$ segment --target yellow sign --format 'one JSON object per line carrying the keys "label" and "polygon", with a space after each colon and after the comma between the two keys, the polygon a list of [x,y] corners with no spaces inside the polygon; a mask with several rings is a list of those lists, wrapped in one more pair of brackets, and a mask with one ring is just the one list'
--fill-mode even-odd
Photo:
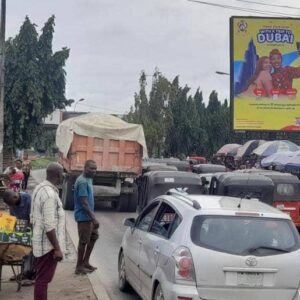
{"label": "yellow sign", "polygon": [[233,108],[233,126],[234,130],[265,130],[288,131],[300,131],[300,19],[267,18],[253,17],[231,17],[231,104]]}

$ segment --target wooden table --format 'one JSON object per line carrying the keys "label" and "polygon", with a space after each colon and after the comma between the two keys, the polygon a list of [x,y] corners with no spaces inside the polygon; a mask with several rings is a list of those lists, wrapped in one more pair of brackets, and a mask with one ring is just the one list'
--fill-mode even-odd
{"label": "wooden table", "polygon": [[22,278],[24,270],[24,258],[25,256],[30,254],[32,250],[32,246],[28,246],[10,243],[0,243],[0,292],[1,290],[1,283],[5,281],[2,280],[2,272],[3,266],[10,266],[12,270],[13,274],[16,279],[17,287],[17,291],[21,291]]}

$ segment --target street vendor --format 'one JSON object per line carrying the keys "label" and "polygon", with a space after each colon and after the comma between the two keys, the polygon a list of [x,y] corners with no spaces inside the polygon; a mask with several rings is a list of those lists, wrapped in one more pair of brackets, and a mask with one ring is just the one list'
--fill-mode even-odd
{"label": "street vendor", "polygon": [[6,190],[3,195],[3,201],[9,206],[10,214],[14,216],[18,219],[25,220],[29,223],[30,219],[31,201],[31,197],[28,193],[22,192],[18,193],[13,191],[14,190]]}
{"label": "street vendor", "polygon": [[[31,196],[27,193],[22,192],[18,193],[11,190],[6,190],[3,195],[3,200],[6,205],[8,205],[9,209],[11,215],[16,217],[17,219],[27,221],[29,226],[30,221],[31,201]],[[33,284],[33,280],[35,276],[34,257],[32,253],[24,257],[24,268],[23,279],[25,279],[21,285],[29,285]],[[13,276],[10,280],[16,280]]]}

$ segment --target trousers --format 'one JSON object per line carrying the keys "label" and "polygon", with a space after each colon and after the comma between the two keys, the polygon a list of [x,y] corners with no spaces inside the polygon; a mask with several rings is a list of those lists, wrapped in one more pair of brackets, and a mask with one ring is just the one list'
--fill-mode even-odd
{"label": "trousers", "polygon": [[36,258],[36,277],[34,291],[34,300],[47,300],[47,297],[48,285],[52,280],[54,276],[57,265],[57,261],[54,259],[53,255],[53,251],[50,252],[40,257]]}

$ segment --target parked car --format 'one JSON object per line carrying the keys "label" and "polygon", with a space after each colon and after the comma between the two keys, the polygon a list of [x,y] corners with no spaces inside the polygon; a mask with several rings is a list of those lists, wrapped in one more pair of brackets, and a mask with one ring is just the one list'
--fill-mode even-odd
{"label": "parked car", "polygon": [[206,163],[206,158],[202,156],[190,155],[192,156],[188,156],[187,159],[188,161],[192,160],[194,162],[195,160],[196,164],[200,164],[204,163],[202,164]]}
{"label": "parked car", "polygon": [[226,172],[226,167],[224,165],[208,164],[198,164],[193,166],[193,172],[198,174],[207,173],[213,173],[222,172]]}
{"label": "parked car", "polygon": [[298,177],[294,175],[287,173],[283,173],[274,171],[258,169],[250,169],[248,170],[243,170],[243,173],[253,174],[257,174],[262,175],[272,180],[274,184],[274,190],[273,194],[272,205],[277,208],[290,215],[292,219],[296,226],[300,229],[300,181]]}
{"label": "parked car", "polygon": [[138,212],[142,211],[145,206],[158,196],[165,193],[169,190],[173,188],[180,188],[187,189],[187,192],[191,194],[198,194],[202,193],[201,179],[198,175],[190,172],[172,171],[152,171],[154,172],[149,172],[140,177],[138,181]]}
{"label": "parked car", "polygon": [[179,170],[177,171],[191,172],[192,170],[191,163],[190,165],[189,161],[171,161],[167,162],[168,167],[169,166],[173,166],[177,168]]}
{"label": "parked car", "polygon": [[124,221],[124,225],[129,227],[125,232],[118,256],[119,288],[124,292],[131,286],[145,300],[176,300],[180,299],[191,300],[201,299],[244,300],[299,300],[300,265],[296,262],[300,261],[300,242],[298,233],[289,216],[272,207],[254,199],[235,198],[223,196],[189,195],[176,192],[172,192],[167,195],[160,196],[150,203],[136,219],[131,218]]}

